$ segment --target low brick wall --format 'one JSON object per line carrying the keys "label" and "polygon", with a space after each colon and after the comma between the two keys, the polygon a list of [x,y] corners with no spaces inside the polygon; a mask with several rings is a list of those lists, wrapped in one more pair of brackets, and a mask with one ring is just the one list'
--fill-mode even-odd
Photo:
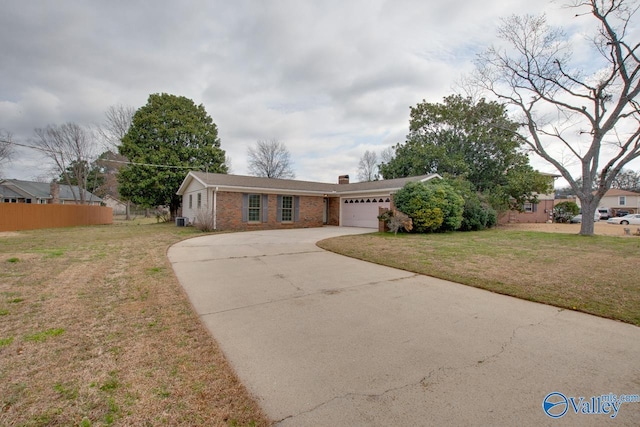
{"label": "low brick wall", "polygon": [[64,227],[94,225],[113,224],[112,208],[100,206],[78,205],[40,204],[12,203],[0,203],[0,231],[15,231],[35,229]]}

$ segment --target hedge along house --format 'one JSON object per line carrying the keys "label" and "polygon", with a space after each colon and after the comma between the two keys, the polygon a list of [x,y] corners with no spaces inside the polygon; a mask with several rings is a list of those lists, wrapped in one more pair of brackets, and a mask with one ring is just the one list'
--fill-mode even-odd
{"label": "hedge along house", "polygon": [[196,223],[200,221],[210,221],[216,230],[245,230],[318,227],[325,225],[378,228],[379,222],[377,218],[380,208],[390,208],[393,194],[408,182],[427,181],[441,176],[435,174],[380,181],[349,183],[348,175],[340,176],[337,184],[246,176],[197,172],[191,171],[186,177],[177,192],[182,198],[182,216],[188,218],[189,223]]}

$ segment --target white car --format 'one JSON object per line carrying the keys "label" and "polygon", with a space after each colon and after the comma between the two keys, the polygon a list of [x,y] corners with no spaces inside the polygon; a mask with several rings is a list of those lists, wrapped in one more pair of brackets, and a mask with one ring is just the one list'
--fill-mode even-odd
{"label": "white car", "polygon": [[629,214],[622,217],[614,217],[607,219],[607,223],[611,224],[632,225],[640,225],[640,214]]}
{"label": "white car", "polygon": [[[582,215],[581,213],[571,218],[570,222],[573,223],[581,223],[582,221]],[[594,221],[597,222],[600,220],[600,213],[596,211],[594,214]]]}

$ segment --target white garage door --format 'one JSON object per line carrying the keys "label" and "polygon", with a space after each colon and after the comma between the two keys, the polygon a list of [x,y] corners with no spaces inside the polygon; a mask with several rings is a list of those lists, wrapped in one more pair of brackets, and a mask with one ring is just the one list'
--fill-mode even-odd
{"label": "white garage door", "polygon": [[341,226],[348,226],[370,228],[378,228],[379,207],[390,208],[390,200],[388,196],[369,196],[371,197],[347,198],[341,200]]}

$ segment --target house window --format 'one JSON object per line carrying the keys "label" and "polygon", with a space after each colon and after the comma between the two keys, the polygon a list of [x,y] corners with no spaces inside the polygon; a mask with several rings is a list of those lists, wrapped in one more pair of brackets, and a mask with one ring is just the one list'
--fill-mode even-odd
{"label": "house window", "polygon": [[248,198],[248,220],[251,222],[260,222],[261,212],[261,196],[256,194],[250,194]]}
{"label": "house window", "polygon": [[293,219],[293,196],[282,196],[281,219],[284,222],[291,222]]}
{"label": "house window", "polygon": [[619,206],[625,206],[626,204],[626,196],[619,196]]}
{"label": "house window", "polygon": [[202,197],[201,193],[198,193],[197,196],[197,208],[200,209],[201,207]]}
{"label": "house window", "polygon": [[533,204],[531,203],[524,203],[524,204],[523,208],[524,212],[528,212],[529,213],[533,212]]}
{"label": "house window", "polygon": [[189,209],[192,209],[193,205],[193,198],[191,193],[189,196]]}

